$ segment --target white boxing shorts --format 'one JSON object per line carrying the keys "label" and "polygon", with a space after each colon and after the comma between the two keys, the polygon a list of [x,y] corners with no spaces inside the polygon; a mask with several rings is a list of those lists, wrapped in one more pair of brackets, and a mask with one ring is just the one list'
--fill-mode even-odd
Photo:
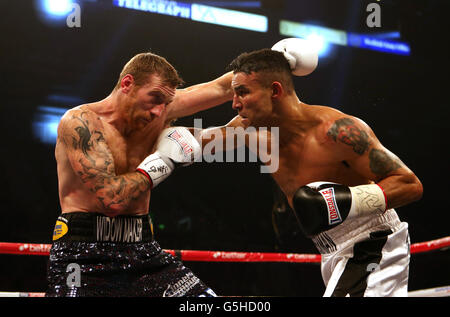
{"label": "white boxing shorts", "polygon": [[314,236],[312,240],[321,254],[321,269],[322,277],[326,286],[324,297],[408,297],[408,285],[410,250],[410,243],[407,223],[400,221],[395,210],[389,209],[384,214],[375,216],[371,215],[350,219],[331,229]]}

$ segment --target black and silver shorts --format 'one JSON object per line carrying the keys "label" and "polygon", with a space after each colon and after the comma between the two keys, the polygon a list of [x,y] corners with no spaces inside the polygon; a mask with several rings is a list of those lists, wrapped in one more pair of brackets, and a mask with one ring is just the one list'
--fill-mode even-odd
{"label": "black and silver shorts", "polygon": [[179,260],[170,254],[163,251],[157,242],[153,240],[152,227],[149,216],[118,216],[113,218],[96,213],[74,212],[61,215],[56,222],[47,270],[48,288],[45,296],[52,297],[91,297],[95,296],[114,297],[150,297],[215,296],[215,294]]}

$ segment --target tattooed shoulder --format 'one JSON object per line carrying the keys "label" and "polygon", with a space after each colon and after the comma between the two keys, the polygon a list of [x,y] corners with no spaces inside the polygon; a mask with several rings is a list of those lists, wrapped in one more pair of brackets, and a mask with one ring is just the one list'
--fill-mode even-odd
{"label": "tattooed shoulder", "polygon": [[382,150],[376,149],[372,149],[369,154],[369,162],[371,171],[376,175],[380,177],[384,177],[391,172],[401,167],[401,161],[396,157]]}
{"label": "tattooed shoulder", "polygon": [[96,115],[85,111],[75,111],[67,117],[66,131],[67,135],[70,135],[72,139],[72,146],[77,149],[82,149],[84,152],[90,148],[90,141],[97,139],[102,142],[103,138],[103,134],[100,127],[95,121]]}
{"label": "tattooed shoulder", "polygon": [[354,119],[350,118],[342,118],[335,121],[330,128],[327,133],[328,136],[332,138],[335,142],[339,142],[352,147],[353,151],[359,155],[363,155],[368,149],[370,145],[369,136],[367,132],[356,123]]}
{"label": "tattooed shoulder", "polygon": [[89,158],[89,153],[94,145],[105,142],[102,126],[98,122],[98,118],[96,114],[78,109],[73,111],[69,111],[63,118],[61,122],[61,127],[58,132],[58,136],[65,145],[75,150],[80,150]]}

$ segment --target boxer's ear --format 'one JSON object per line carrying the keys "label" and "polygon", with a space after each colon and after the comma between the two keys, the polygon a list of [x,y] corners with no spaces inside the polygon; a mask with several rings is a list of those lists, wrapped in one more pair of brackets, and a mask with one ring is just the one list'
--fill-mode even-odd
{"label": "boxer's ear", "polygon": [[128,74],[124,76],[121,81],[120,87],[122,91],[122,92],[127,93],[130,91],[134,83],[134,77],[130,74]]}
{"label": "boxer's ear", "polygon": [[271,98],[280,98],[284,93],[284,88],[282,84],[280,82],[276,81],[274,82],[273,82],[271,86],[272,92]]}

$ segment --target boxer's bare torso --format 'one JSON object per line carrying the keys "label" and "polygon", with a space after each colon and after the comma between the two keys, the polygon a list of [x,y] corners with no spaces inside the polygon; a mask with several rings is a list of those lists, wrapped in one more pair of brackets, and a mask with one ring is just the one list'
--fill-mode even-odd
{"label": "boxer's bare torso", "polygon": [[[289,120],[279,125],[279,151],[278,160],[278,168],[272,175],[292,206],[292,198],[297,189],[307,184],[318,181],[332,182],[349,186],[354,186],[376,182],[382,185],[384,189],[390,193],[389,208],[395,208],[406,204],[409,200],[408,187],[414,188],[416,176],[410,170],[399,158],[384,147],[379,141],[369,126],[359,119],[345,114],[332,108],[321,106],[313,106],[301,104],[302,122]],[[246,126],[238,115],[228,126]],[[273,163],[269,161],[266,165]],[[414,191],[410,190],[412,196]]]}
{"label": "boxer's bare torso", "polygon": [[384,189],[388,198],[388,208],[396,208],[416,199],[417,190],[421,185],[414,173],[393,154],[382,145],[368,125],[359,119],[332,108],[323,106],[311,106],[300,101],[295,93],[275,80],[270,85],[264,84],[264,73],[252,73],[236,72],[232,78],[233,98],[233,108],[237,110],[239,115],[228,124],[229,127],[256,127],[259,141],[266,142],[259,131],[264,126],[269,132],[275,126],[279,132],[275,142],[279,145],[278,157],[271,157],[278,160],[278,169],[272,175],[284,193],[292,207],[292,197],[298,188],[312,182],[322,181],[333,182],[348,186],[354,186],[376,182]]}
{"label": "boxer's bare torso", "polygon": [[223,103],[229,100],[232,94],[230,87],[231,74],[226,74],[212,81],[178,90],[165,85],[158,75],[150,75],[148,83],[138,88],[133,86],[133,82],[126,75],[122,81],[122,88],[114,91],[110,96],[98,102],[82,105],[68,111],[63,117],[58,127],[58,135],[55,152],[59,185],[59,196],[62,213],[79,211],[84,212],[97,212],[110,216],[123,215],[142,215],[148,213],[150,196],[150,183],[146,176],[134,170],[149,154],[154,152],[155,143],[161,132],[175,118],[187,116]]}
{"label": "boxer's bare torso", "polygon": [[[327,110],[323,107],[312,108],[315,106],[309,106],[308,113],[314,117],[313,124],[305,130],[302,129],[294,130],[293,135],[288,143],[283,143],[283,127],[280,127],[281,132],[280,138],[279,159],[279,169],[272,175],[287,197],[290,202],[295,192],[299,187],[318,180],[338,183],[352,186],[371,182],[366,176],[357,173],[350,165],[351,153],[339,153],[337,149],[338,146],[329,133],[333,123],[332,117],[338,117],[338,113],[331,110]],[[355,136],[350,134],[346,135],[350,142],[355,142]],[[369,145],[367,140],[367,149]]]}
{"label": "boxer's bare torso", "polygon": [[[160,117],[147,124],[143,128],[128,136],[122,134],[95,110],[101,106],[97,103],[80,106],[68,112],[65,119],[69,123],[61,127],[55,150],[57,165],[60,204],[63,213],[79,211],[84,212],[97,212],[104,213],[119,207],[123,203],[128,204],[129,214],[140,215],[148,213],[150,194],[149,188],[142,183],[142,175],[134,171],[139,163],[147,156],[152,153],[155,142],[165,124],[164,117]],[[99,179],[95,186],[85,186],[90,179],[95,177]],[[129,196],[125,200],[120,190],[129,190]],[[117,186],[108,189],[108,185],[117,182]],[[114,175],[127,175],[116,180]]]}
{"label": "boxer's bare torso", "polygon": [[[271,157],[278,160],[278,168],[272,175],[290,202],[297,189],[302,186],[319,180],[354,186],[371,182],[368,176],[357,172],[352,166],[356,160],[368,152],[371,147],[379,144],[374,144],[373,135],[366,125],[359,120],[346,115],[334,109],[321,106],[311,106],[302,104],[304,123],[299,122],[297,127],[288,120],[279,126],[279,140],[266,143],[278,145],[278,157]],[[230,127],[247,127],[239,116],[226,125]],[[336,130],[336,121],[343,118],[347,120],[346,124],[342,125]],[[266,165],[273,164],[270,160]],[[343,148],[342,142],[347,142]],[[369,133],[372,135],[369,139]]]}

